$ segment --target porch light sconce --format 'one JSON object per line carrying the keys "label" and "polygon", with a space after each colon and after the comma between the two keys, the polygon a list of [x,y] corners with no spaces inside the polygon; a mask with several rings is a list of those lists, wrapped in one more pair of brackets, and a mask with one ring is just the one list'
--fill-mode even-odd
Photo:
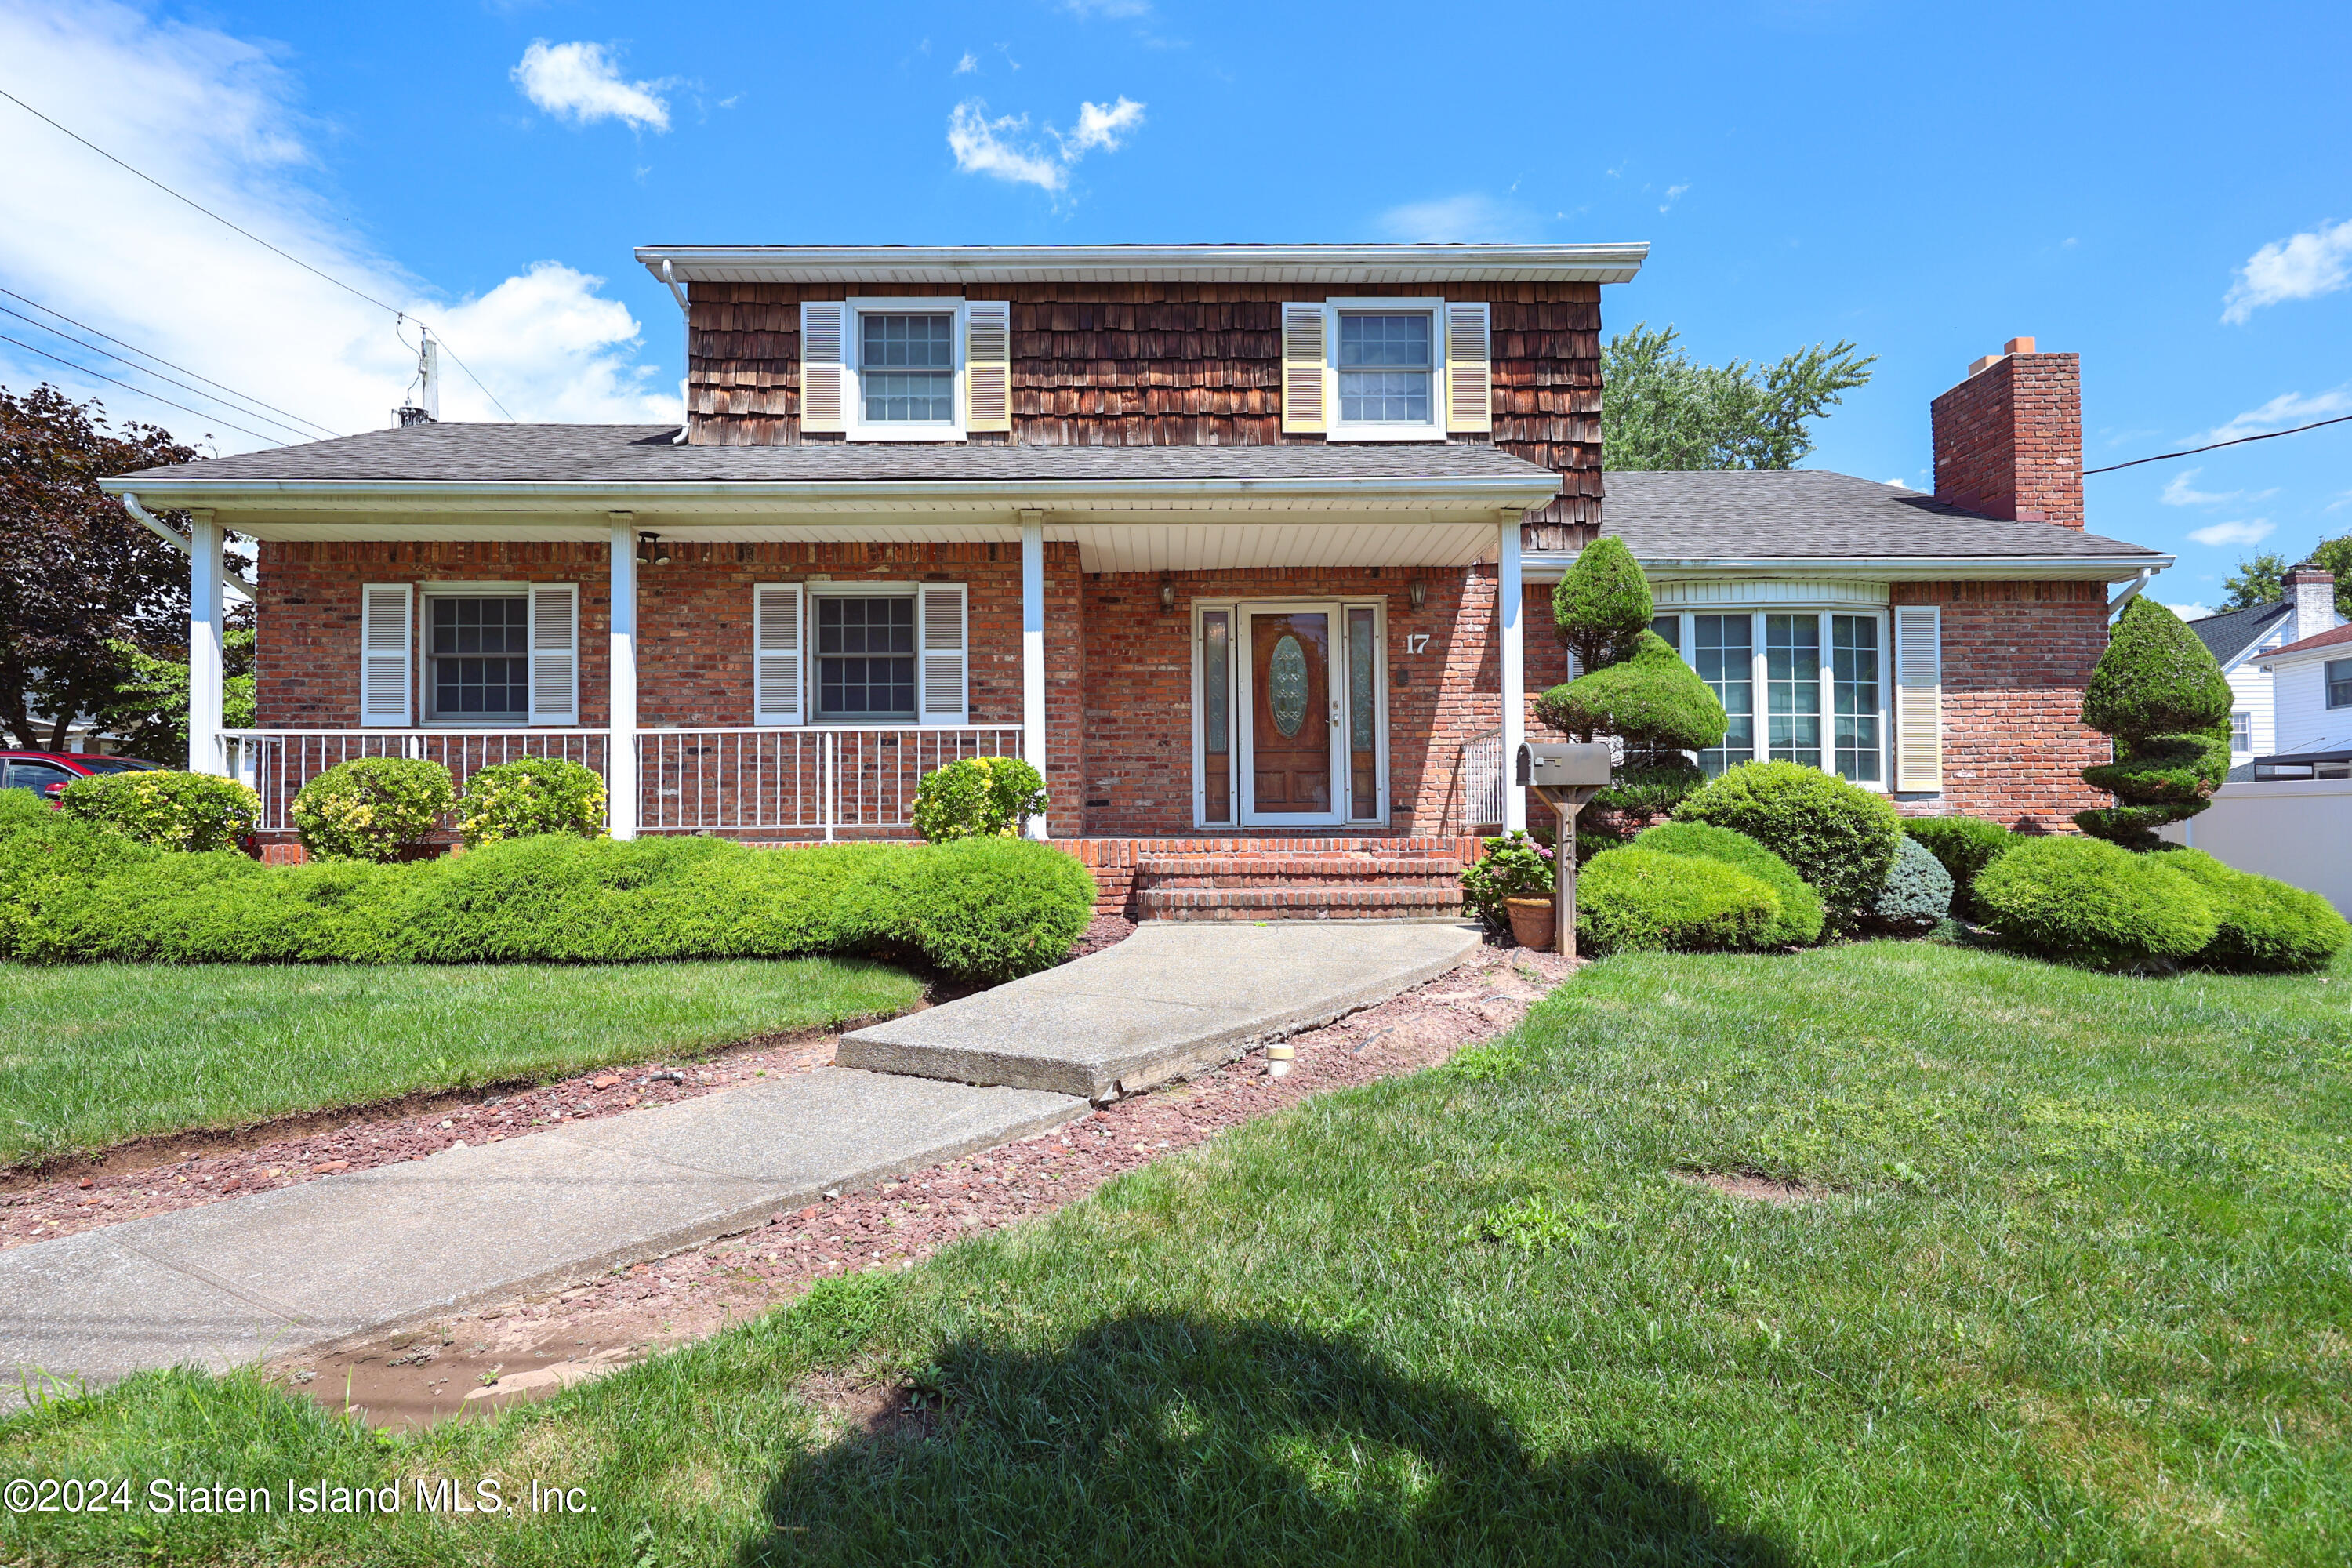
{"label": "porch light sconce", "polygon": [[1420,611],[1424,607],[1426,597],[1426,584],[1423,580],[1414,579],[1408,585],[1408,598],[1411,608],[1415,611]]}
{"label": "porch light sconce", "polygon": [[1176,603],[1176,595],[1174,586],[1171,579],[1163,577],[1159,584],[1158,595],[1160,608],[1164,613],[1172,611]]}
{"label": "porch light sconce", "polygon": [[639,542],[636,559],[639,565],[666,566],[671,563],[672,558],[667,546],[660,542],[659,534],[649,531],[639,533]]}

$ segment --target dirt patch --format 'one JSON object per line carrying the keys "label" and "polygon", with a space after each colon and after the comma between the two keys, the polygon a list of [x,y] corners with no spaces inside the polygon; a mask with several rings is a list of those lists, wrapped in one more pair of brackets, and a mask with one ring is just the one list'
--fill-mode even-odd
{"label": "dirt patch", "polygon": [[1783,1205],[1792,1205],[1820,1201],[1823,1194],[1809,1187],[1750,1173],[1715,1173],[1673,1172],[1675,1180],[1743,1200]]}
{"label": "dirt patch", "polygon": [[819,1373],[803,1379],[795,1391],[804,1401],[823,1413],[838,1441],[927,1441],[941,1436],[945,1424],[944,1412],[924,1402],[919,1391],[901,1383],[886,1382],[835,1373]]}
{"label": "dirt patch", "polygon": [[[295,1388],[341,1410],[349,1400],[378,1426],[440,1419],[462,1402],[458,1369],[478,1379],[499,1355],[509,1368],[591,1362],[608,1368],[709,1333],[798,1295],[817,1280],[876,1267],[906,1268],[964,1236],[1003,1227],[1058,1210],[1119,1175],[1254,1119],[1327,1090],[1419,1071],[1513,1026],[1570,968],[1557,954],[1487,946],[1468,964],[1376,1006],[1291,1038],[1296,1065],[1284,1079],[1269,1078],[1262,1053],[1094,1110],[1055,1131],[774,1216],[764,1227],[646,1264],[446,1321],[432,1336],[411,1333],[333,1354],[289,1358],[280,1364]],[[496,1396],[499,1403],[543,1397],[562,1384],[554,1378]],[[443,1342],[438,1360],[399,1362],[425,1338]]]}
{"label": "dirt patch", "polygon": [[1066,962],[1105,950],[1124,940],[1136,930],[1136,922],[1118,914],[1098,914],[1094,916],[1087,929],[1072,949]]}

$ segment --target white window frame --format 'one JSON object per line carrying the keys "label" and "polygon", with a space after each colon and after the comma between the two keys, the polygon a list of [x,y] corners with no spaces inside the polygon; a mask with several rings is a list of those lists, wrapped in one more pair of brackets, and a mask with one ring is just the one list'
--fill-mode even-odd
{"label": "white window frame", "polygon": [[[1193,600],[1189,606],[1191,635],[1191,795],[1194,828],[1222,830],[1388,826],[1391,816],[1387,604],[1383,598],[1359,597],[1325,600]],[[1333,731],[1332,761],[1334,812],[1309,817],[1295,814],[1258,816],[1248,811],[1250,765],[1250,657],[1242,634],[1252,613],[1326,612],[1331,616],[1332,649],[1327,680],[1339,705],[1340,724]],[[1348,660],[1347,632],[1349,613],[1364,607],[1373,611],[1376,815],[1363,818],[1349,816],[1349,750],[1346,742]],[[1205,616],[1218,611],[1229,615],[1228,702],[1228,814],[1213,822],[1206,811],[1206,666]]]}
{"label": "white window frame", "polygon": [[[862,581],[804,581],[803,584],[803,713],[806,726],[842,729],[912,729],[921,727],[923,687],[920,584],[910,580],[886,582]],[[906,717],[835,717],[824,715],[820,708],[821,666],[818,601],[826,598],[843,599],[874,597],[904,599],[915,607],[915,709]],[[967,661],[969,658],[969,632],[967,628]]]}
{"label": "white window frame", "polygon": [[[413,637],[415,692],[414,701],[418,728],[458,730],[521,730],[553,727],[577,728],[579,706],[575,690],[572,724],[560,726],[534,725],[530,715],[530,698],[532,658],[529,647],[529,607],[531,590],[562,584],[523,582],[422,582],[415,584]],[[437,598],[482,598],[487,597],[518,598],[526,604],[526,705],[520,716],[490,715],[440,716],[434,709],[431,601]],[[575,587],[574,662],[579,657],[579,597]]]}
{"label": "white window frame", "polygon": [[[843,349],[844,427],[846,438],[853,441],[961,442],[966,439],[969,407],[967,382],[967,301],[961,298],[858,297],[843,300],[846,311]],[[952,419],[947,424],[906,424],[867,421],[864,413],[864,315],[868,314],[944,314],[950,317]]]}
{"label": "white window frame", "polygon": [[[1444,298],[1341,297],[1324,300],[1327,408],[1326,440],[1331,442],[1420,441],[1444,442],[1447,438],[1447,302]],[[1352,422],[1343,420],[1339,384],[1339,322],[1341,315],[1363,313],[1398,314],[1424,313],[1429,317],[1431,333],[1430,400],[1431,418],[1427,423]]]}
{"label": "white window frame", "polygon": [[[1877,623],[1877,668],[1880,779],[1847,781],[1873,793],[1894,794],[1893,706],[1894,660],[1891,606],[1815,601],[1780,603],[1730,603],[1660,609],[1656,617],[1679,616],[1679,657],[1696,673],[1694,616],[1748,616],[1751,620],[1751,680],[1755,697],[1755,739],[1749,761],[1771,761],[1769,725],[1766,628],[1759,622],[1769,614],[1813,615],[1825,620],[1835,616],[1868,617]],[[1826,624],[1821,629],[1822,770],[1836,777],[1832,663],[1832,628]]]}

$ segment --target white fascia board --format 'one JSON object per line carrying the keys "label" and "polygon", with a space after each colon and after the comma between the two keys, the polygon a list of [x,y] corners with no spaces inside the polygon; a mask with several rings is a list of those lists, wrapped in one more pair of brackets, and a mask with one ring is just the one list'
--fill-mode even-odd
{"label": "white fascia board", "polygon": [[2274,651],[2258,658],[2257,667],[2263,670],[2273,671],[2282,667],[2295,667],[2315,661],[2326,661],[2352,658],[2352,642],[2340,642],[2289,652]]}
{"label": "white fascia board", "polygon": [[[2175,563],[2172,556],[2151,553],[2124,557],[2043,556],[1887,557],[1637,558],[1646,574],[1672,578],[1758,575],[1780,576],[1861,576],[1881,581],[2081,580],[2111,583],[2131,581],[2143,571],[2160,572]],[[1575,563],[1577,553],[1550,552],[1524,554],[1523,572],[1530,580],[1556,581]]]}
{"label": "white fascia board", "polygon": [[691,282],[787,282],[996,283],[1172,280],[1334,283],[1359,281],[1493,281],[1625,282],[1638,274],[1649,249],[1646,241],[1584,245],[1160,246],[899,247],[646,246],[635,248],[635,258],[658,279],[667,262],[674,277]]}

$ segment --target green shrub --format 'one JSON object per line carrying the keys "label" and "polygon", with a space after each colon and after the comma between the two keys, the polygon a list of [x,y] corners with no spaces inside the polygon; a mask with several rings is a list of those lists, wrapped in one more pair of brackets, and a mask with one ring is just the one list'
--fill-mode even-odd
{"label": "green shrub", "polygon": [[2322,896],[2281,881],[2231,868],[2200,850],[2170,847],[2158,854],[2161,863],[2194,879],[2208,897],[2218,922],[2214,939],[2195,955],[2196,962],[2223,968],[2284,971],[2323,969],[2352,938],[2352,927]]}
{"label": "green shrub", "polygon": [[1779,897],[1769,884],[1720,860],[1664,853],[1628,847],[1598,854],[1584,868],[1578,884],[1577,929],[1580,946],[1595,952],[1654,950],[1690,951],[1749,948],[1760,945],[1781,914]]}
{"label": "green shrub", "polygon": [[1974,881],[1987,865],[2021,838],[1999,824],[1978,817],[1954,816],[1938,817],[1907,817],[1903,820],[1903,832],[1929,849],[1953,880],[1952,913],[1972,920],[1980,918],[1970,895]]}
{"label": "green shrub", "polygon": [[1012,838],[974,838],[885,856],[872,875],[849,888],[839,907],[845,936],[856,942],[914,946],[942,971],[992,984],[1058,964],[1091,922],[1097,885],[1076,858],[1049,845]]}
{"label": "green shrub", "polygon": [[291,814],[301,843],[311,857],[322,859],[392,860],[402,849],[428,837],[455,803],[451,774],[441,763],[421,759],[372,757],[351,760],[326,770],[303,785],[292,802]]}
{"label": "green shrub", "polygon": [[1580,739],[1609,735],[1622,738],[1630,752],[1649,760],[1657,752],[1703,749],[1722,740],[1728,721],[1716,694],[1662,637],[1645,628],[1638,636],[1630,659],[1591,671],[1544,693],[1538,700],[1538,717],[1548,726]]}
{"label": "green shrub", "polygon": [[1763,937],[1761,946],[1809,946],[1821,939],[1827,913],[1820,896],[1786,860],[1742,833],[1695,822],[1672,822],[1649,827],[1632,841],[1636,847],[1658,853],[1702,858],[1729,865],[1771,886],[1780,901],[1780,913]]}
{"label": "green shrub", "polygon": [[1637,637],[1649,629],[1654,612],[1654,597],[1637,561],[1621,539],[1606,536],[1584,547],[1553,592],[1554,620],[1562,642],[1575,652],[1581,666],[1589,672],[1632,658]]}
{"label": "green shrub", "polygon": [[1992,929],[2011,943],[2061,957],[2121,969],[2166,966],[2199,952],[2214,940],[2219,926],[2210,901],[2195,879],[2168,864],[2166,855],[2134,855],[2106,841],[2091,837],[2053,837],[2021,841],[1990,864],[1975,881],[1975,896]]}
{"label": "green shrub", "polygon": [[1901,840],[1895,859],[1880,891],[1861,915],[1864,927],[1883,933],[1915,937],[1935,930],[1949,914],[1954,887],[1952,878],[1934,855],[1917,840],[1906,836]]}
{"label": "green shrub", "polygon": [[484,767],[470,774],[457,805],[460,839],[469,849],[501,840],[552,834],[594,838],[604,832],[606,792],[603,778],[593,770],[575,763],[549,758],[528,758]]}
{"label": "green shrub", "polygon": [[48,826],[59,814],[36,792],[23,789],[0,789],[0,837],[20,828]]}
{"label": "green shrub", "polygon": [[1493,933],[1507,928],[1507,899],[1550,899],[1557,893],[1555,847],[1516,829],[1506,835],[1484,839],[1481,858],[1460,873],[1466,905]]}
{"label": "green shrub", "polygon": [[2173,612],[2142,595],[2127,604],[2084,690],[2082,722],[2115,738],[2115,760],[2082,770],[2085,782],[2114,795],[2118,805],[2075,814],[2074,820],[2084,832],[2141,852],[2158,847],[2158,828],[2207,810],[2229,767],[2229,718],[2234,696],[2213,655]]}
{"label": "green shrub", "polygon": [[61,793],[61,809],[68,817],[100,825],[156,847],[197,852],[235,847],[254,830],[261,808],[257,795],[243,783],[210,774],[158,770],[82,777]]}
{"label": "green shrub", "polygon": [[947,763],[919,781],[913,813],[915,829],[928,841],[938,843],[971,837],[1019,836],[1028,819],[1047,810],[1047,797],[1043,779],[1034,766],[1016,757],[980,757]]}
{"label": "green shrub", "polygon": [[1787,861],[1820,895],[1835,918],[1846,921],[1867,905],[1884,884],[1902,837],[1899,817],[1886,799],[1821,770],[1793,762],[1765,762],[1737,765],[1688,797],[1675,808],[1675,818],[1730,828],[1755,839]]}

